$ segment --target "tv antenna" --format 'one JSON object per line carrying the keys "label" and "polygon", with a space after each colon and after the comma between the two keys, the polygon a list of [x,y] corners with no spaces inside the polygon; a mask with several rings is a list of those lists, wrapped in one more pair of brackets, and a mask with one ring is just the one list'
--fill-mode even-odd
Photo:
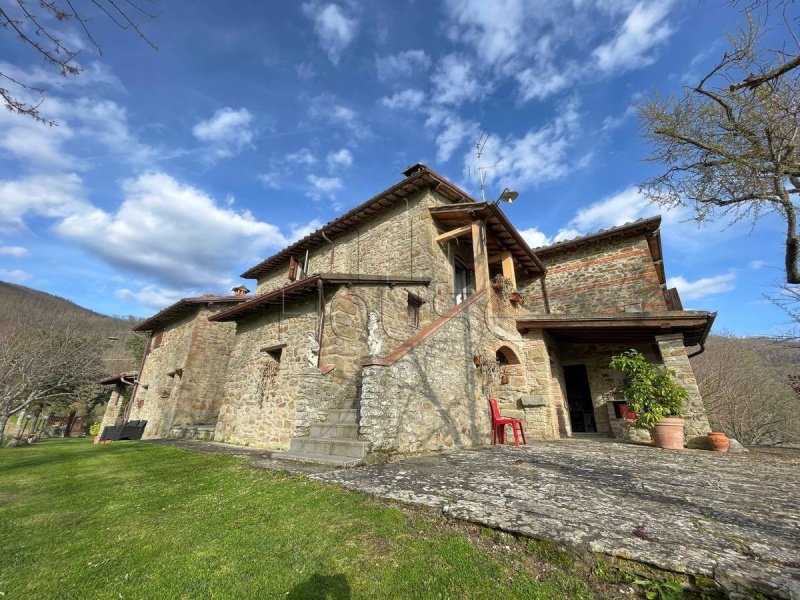
{"label": "tv antenna", "polygon": [[476,154],[476,166],[468,166],[466,170],[468,178],[475,174],[478,178],[479,187],[483,201],[486,201],[485,192],[485,184],[487,171],[498,167],[502,161],[498,161],[491,165],[483,166],[482,159],[484,149],[489,137],[484,129],[475,144]]}

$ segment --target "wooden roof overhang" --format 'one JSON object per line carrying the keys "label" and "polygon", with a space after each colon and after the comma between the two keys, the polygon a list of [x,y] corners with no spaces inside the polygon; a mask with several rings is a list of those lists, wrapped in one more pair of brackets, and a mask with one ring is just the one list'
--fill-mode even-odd
{"label": "wooden roof overhang", "polygon": [[668,311],[656,313],[629,313],[585,315],[547,315],[523,317],[517,319],[518,331],[545,330],[558,341],[568,343],[621,343],[652,342],[654,336],[675,333],[683,334],[685,346],[702,345],[705,341],[717,314],[701,311]]}
{"label": "wooden roof overhang", "polygon": [[516,264],[521,271],[531,276],[546,274],[546,268],[539,258],[530,248],[525,240],[508,220],[504,213],[494,203],[486,202],[474,202],[443,206],[433,207],[429,209],[432,216],[445,230],[450,230],[467,225],[476,220],[483,220],[486,224],[489,235],[487,235],[487,250],[489,255],[498,254],[506,251],[510,252]]}
{"label": "wooden roof overhang", "polygon": [[96,382],[101,385],[126,385],[131,386],[136,384],[135,380],[138,375],[138,371],[131,372],[123,373],[107,377]]}
{"label": "wooden roof overhang", "polygon": [[237,321],[261,313],[270,308],[277,307],[306,296],[320,285],[385,285],[389,286],[402,285],[429,285],[431,280],[422,278],[407,278],[390,276],[349,274],[327,274],[312,276],[289,284],[283,287],[268,293],[249,298],[247,302],[218,313],[209,317],[209,321]]}
{"label": "wooden roof overhang", "polygon": [[162,328],[167,324],[176,320],[191,312],[199,306],[205,305],[216,304],[243,303],[251,298],[243,296],[219,296],[207,295],[205,296],[185,298],[163,309],[151,317],[131,329],[134,331],[143,332],[154,331]]}
{"label": "wooden roof overhang", "polygon": [[266,273],[287,263],[291,255],[299,259],[307,251],[328,243],[325,238],[330,238],[353,231],[354,228],[400,201],[426,189],[433,189],[453,202],[467,203],[475,201],[468,194],[423,164],[415,164],[404,172],[405,179],[328,223],[316,231],[301,239],[244,272],[240,277],[252,279],[257,278]]}

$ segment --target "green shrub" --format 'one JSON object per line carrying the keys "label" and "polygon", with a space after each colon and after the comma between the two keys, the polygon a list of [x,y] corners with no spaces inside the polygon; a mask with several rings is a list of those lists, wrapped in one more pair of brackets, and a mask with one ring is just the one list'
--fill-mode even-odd
{"label": "green shrub", "polygon": [[89,429],[89,432],[91,436],[96,436],[100,434],[101,430],[101,423],[97,422],[91,425]]}
{"label": "green shrub", "polygon": [[688,392],[672,380],[676,373],[672,370],[658,368],[648,362],[640,352],[631,349],[611,358],[610,367],[624,373],[626,386],[623,395],[629,406],[639,417],[634,421],[634,426],[641,429],[650,429],[663,418],[673,416],[681,416],[683,404],[688,396]]}

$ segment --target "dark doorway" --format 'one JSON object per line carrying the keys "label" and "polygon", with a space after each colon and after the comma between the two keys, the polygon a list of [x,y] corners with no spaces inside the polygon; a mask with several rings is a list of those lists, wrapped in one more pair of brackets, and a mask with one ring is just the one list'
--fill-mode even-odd
{"label": "dark doorway", "polygon": [[587,371],[585,365],[564,366],[564,375],[572,433],[596,433],[597,429]]}

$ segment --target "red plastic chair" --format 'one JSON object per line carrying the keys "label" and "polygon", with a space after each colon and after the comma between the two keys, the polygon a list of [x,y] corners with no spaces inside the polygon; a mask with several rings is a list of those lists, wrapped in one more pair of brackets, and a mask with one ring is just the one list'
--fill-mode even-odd
{"label": "red plastic chair", "polygon": [[491,409],[493,433],[493,445],[496,445],[498,438],[501,445],[505,443],[505,429],[507,425],[512,425],[515,446],[520,447],[518,433],[522,438],[523,444],[527,444],[521,419],[508,418],[502,417],[499,410],[497,398],[490,398],[489,402]]}

